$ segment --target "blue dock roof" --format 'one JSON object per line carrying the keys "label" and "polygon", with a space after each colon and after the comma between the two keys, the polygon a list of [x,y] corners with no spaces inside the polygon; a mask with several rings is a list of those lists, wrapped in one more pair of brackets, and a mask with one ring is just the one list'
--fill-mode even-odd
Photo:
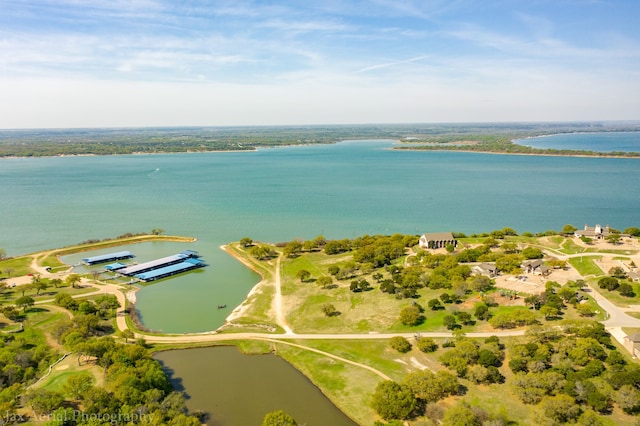
{"label": "blue dock roof", "polygon": [[115,271],[123,268],[127,266],[128,265],[118,262],[117,262],[107,265],[104,266],[105,269],[111,271]]}
{"label": "blue dock roof", "polygon": [[188,259],[196,259],[200,256],[194,251],[190,250],[186,250],[178,254],[161,258],[120,269],[118,272],[124,275],[130,276],[162,268],[182,262]]}
{"label": "blue dock roof", "polygon": [[122,259],[132,258],[135,257],[132,252],[128,251],[120,251],[122,252],[117,252],[101,255],[85,258],[81,259],[85,264],[90,265]]}
{"label": "blue dock roof", "polygon": [[144,281],[150,281],[173,275],[193,269],[206,266],[206,264],[201,260],[194,258],[188,258],[182,262],[163,267],[146,272],[135,275],[138,278]]}

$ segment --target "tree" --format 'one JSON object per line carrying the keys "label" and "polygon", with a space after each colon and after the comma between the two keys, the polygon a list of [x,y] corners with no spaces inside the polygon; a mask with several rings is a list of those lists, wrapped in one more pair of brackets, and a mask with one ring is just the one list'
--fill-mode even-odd
{"label": "tree", "polygon": [[24,313],[26,313],[27,308],[32,306],[36,303],[35,302],[33,298],[29,296],[22,296],[15,301],[15,305],[19,308],[22,308]]}
{"label": "tree", "polygon": [[63,283],[61,279],[57,278],[54,278],[50,280],[50,282],[55,288],[59,288],[62,284]]}
{"label": "tree", "polygon": [[468,313],[463,311],[459,311],[461,312],[458,312],[457,317],[461,324],[465,325],[469,325],[473,323],[473,321],[472,316]]}
{"label": "tree", "polygon": [[64,401],[64,397],[61,393],[40,388],[27,392],[26,399],[36,413],[42,414],[46,414],[51,412],[62,405]]}
{"label": "tree", "polygon": [[608,275],[615,278],[619,279],[623,279],[627,278],[627,274],[625,270],[620,266],[615,266],[611,268],[610,268],[608,272]]}
{"label": "tree", "polygon": [[72,297],[69,293],[57,293],[54,299],[55,304],[66,309],[73,310],[77,310],[78,302],[74,299]]}
{"label": "tree", "polygon": [[323,275],[318,278],[316,282],[318,285],[325,289],[329,287],[333,282],[333,281],[332,277]]}
{"label": "tree", "polygon": [[65,282],[66,280],[67,285],[69,285],[73,288],[75,288],[77,284],[81,282],[81,278],[80,275],[76,274],[71,274],[66,278]]}
{"label": "tree", "polygon": [[20,314],[17,308],[13,306],[3,306],[5,307],[0,307],[0,312],[8,319],[12,321],[14,321],[19,318]]}
{"label": "tree", "polygon": [[448,409],[445,414],[443,420],[443,426],[480,426],[481,422],[477,419],[475,414],[473,410],[465,403],[461,402]]}
{"label": "tree", "polygon": [[384,381],[378,384],[372,398],[371,406],[384,420],[401,419],[405,419],[409,417],[415,409],[417,402],[413,392],[408,386],[397,383],[393,381]]}
{"label": "tree", "polygon": [[410,351],[412,347],[412,346],[407,339],[401,336],[395,336],[390,339],[389,343],[390,347],[396,350],[401,353],[405,353]]}
{"label": "tree", "polygon": [[336,265],[330,265],[328,268],[328,273],[333,276],[336,276],[340,271],[340,267]]}
{"label": "tree", "polygon": [[491,289],[492,285],[493,285],[492,280],[488,277],[484,275],[474,275],[468,279],[469,287],[470,285],[471,290],[478,292],[485,292]]}
{"label": "tree", "polygon": [[634,297],[635,293],[632,286],[630,284],[626,283],[622,283],[618,288],[619,293],[623,296],[628,297]]}
{"label": "tree", "polygon": [[541,259],[543,258],[543,254],[541,250],[537,248],[531,247],[526,247],[526,248],[522,250],[521,255],[526,259]]}
{"label": "tree", "polygon": [[281,410],[276,411],[267,413],[263,419],[262,426],[297,426],[297,422],[293,417]]}
{"label": "tree", "polygon": [[120,336],[125,339],[125,343],[128,343],[128,340],[134,338],[135,336],[133,332],[129,329],[125,329],[120,332]]}
{"label": "tree", "polygon": [[339,313],[334,305],[330,303],[326,303],[322,305],[322,310],[325,315],[329,317],[338,315]]}
{"label": "tree", "polygon": [[599,288],[608,289],[606,290],[612,291],[616,290],[619,286],[619,283],[617,279],[613,277],[603,277],[598,280],[598,284]]}
{"label": "tree", "polygon": [[39,295],[40,291],[47,290],[45,289],[49,288],[49,284],[47,281],[41,279],[35,280],[32,285],[33,287],[36,291],[36,295]]}
{"label": "tree", "polygon": [[452,315],[446,315],[443,319],[443,325],[444,325],[450,330],[454,329],[457,325],[455,317]]}
{"label": "tree", "polygon": [[556,318],[559,314],[559,310],[555,307],[547,305],[543,305],[540,309],[540,313],[544,316],[546,320],[548,320],[552,318]]}
{"label": "tree", "polygon": [[620,234],[614,233],[610,233],[606,238],[607,241],[614,245],[619,243],[621,239],[621,238]]}
{"label": "tree", "polygon": [[629,227],[631,228],[626,228],[624,231],[625,234],[629,234],[628,235],[637,237],[640,236],[640,228],[636,227]]}
{"label": "tree", "polygon": [[440,300],[434,298],[434,299],[429,300],[427,303],[427,305],[430,309],[435,311],[436,310],[443,309],[443,307],[440,301]]}
{"label": "tree", "polygon": [[482,320],[486,320],[490,317],[489,309],[487,305],[483,303],[478,303],[475,307],[474,311],[474,315],[477,319]]}
{"label": "tree", "polygon": [[559,424],[565,424],[575,421],[580,415],[581,411],[579,406],[575,403],[575,399],[565,394],[560,394],[553,396],[544,396],[539,404],[540,412],[546,417],[551,419]]}
{"label": "tree", "polygon": [[400,312],[399,318],[403,325],[414,326],[419,324],[424,321],[424,317],[421,313],[421,311],[419,307],[415,305],[411,305],[403,308]]}
{"label": "tree", "polygon": [[299,255],[302,250],[303,246],[301,242],[299,241],[295,241],[295,240],[290,242],[285,246],[283,250],[283,254],[287,257],[291,258],[296,257]]}
{"label": "tree", "polygon": [[68,396],[73,399],[78,400],[82,399],[85,394],[92,388],[95,382],[93,375],[85,372],[80,372],[82,373],[75,374],[69,377],[63,386],[63,392]]}
{"label": "tree", "polygon": [[164,229],[160,228],[153,228],[151,231],[152,235],[160,235],[164,233]]}
{"label": "tree", "polygon": [[629,414],[636,413],[640,407],[640,393],[634,386],[627,384],[621,386],[615,395],[615,401],[624,412]]}
{"label": "tree", "polygon": [[311,273],[309,271],[302,269],[297,272],[296,276],[300,281],[301,282],[305,282],[311,277]]}
{"label": "tree", "polygon": [[427,353],[433,352],[437,350],[438,346],[432,338],[429,338],[421,337],[417,339],[416,344],[417,348],[421,351]]}
{"label": "tree", "polygon": [[247,248],[252,246],[253,245],[253,241],[252,239],[248,237],[244,237],[239,242],[242,247]]}
{"label": "tree", "polygon": [[573,235],[577,229],[576,227],[570,224],[566,224],[562,229],[562,231],[561,232],[566,235]]}
{"label": "tree", "polygon": [[0,249],[0,260],[5,260],[7,258],[7,254],[5,249],[1,248]]}
{"label": "tree", "polygon": [[592,309],[588,304],[577,304],[576,309],[577,313],[582,317],[592,317],[590,316],[596,315],[595,314]]}

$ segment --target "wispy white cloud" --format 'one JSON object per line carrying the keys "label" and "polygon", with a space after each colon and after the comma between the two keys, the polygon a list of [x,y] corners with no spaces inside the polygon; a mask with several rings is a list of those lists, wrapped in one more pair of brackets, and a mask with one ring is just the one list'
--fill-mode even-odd
{"label": "wispy white cloud", "polygon": [[422,56],[420,56],[404,60],[389,62],[382,63],[362,68],[356,71],[356,73],[362,73],[380,69],[385,68],[397,66],[419,61],[428,58],[427,54]]}

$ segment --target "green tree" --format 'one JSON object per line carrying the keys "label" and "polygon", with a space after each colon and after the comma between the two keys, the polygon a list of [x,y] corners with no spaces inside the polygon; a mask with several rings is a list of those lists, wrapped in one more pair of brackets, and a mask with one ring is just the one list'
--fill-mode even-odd
{"label": "green tree", "polygon": [[562,229],[562,231],[561,232],[566,235],[573,235],[577,229],[576,227],[570,224],[566,224]]}
{"label": "green tree", "polygon": [[267,413],[264,417],[262,424],[262,426],[297,426],[296,420],[290,415],[281,410],[276,411]]}
{"label": "green tree", "polygon": [[620,387],[615,395],[615,400],[618,405],[624,412],[629,414],[636,413],[640,407],[640,392],[633,386],[629,384],[626,384]]}
{"label": "green tree", "polygon": [[94,386],[95,380],[92,374],[85,372],[80,372],[82,373],[75,374],[69,377],[63,386],[62,391],[68,396],[73,399],[78,400],[82,399],[85,394]]}
{"label": "green tree", "polygon": [[450,330],[456,328],[457,325],[455,317],[452,315],[446,315],[443,319],[443,325],[444,325]]}
{"label": "green tree", "polygon": [[283,250],[283,254],[287,257],[291,258],[299,256],[299,255],[302,250],[303,246],[301,242],[299,241],[294,241],[296,240],[290,242],[285,246]]}
{"label": "green tree", "polygon": [[424,318],[419,307],[415,305],[411,305],[403,308],[400,312],[399,318],[403,325],[414,326],[419,324],[423,322]]}
{"label": "green tree", "polygon": [[80,275],[76,274],[70,274],[65,280],[66,284],[72,286],[70,287],[75,288],[77,284],[81,283],[81,279]]}
{"label": "green tree", "polygon": [[19,298],[15,301],[15,303],[16,307],[21,308],[22,308],[25,313],[27,309],[35,304],[35,302],[33,298],[29,296],[23,296]]}
{"label": "green tree", "polygon": [[433,352],[437,350],[438,346],[432,338],[421,337],[416,340],[416,345],[420,351],[427,353]]}
{"label": "green tree", "polygon": [[538,406],[541,413],[546,417],[560,424],[564,424],[574,422],[580,415],[581,411],[579,405],[575,403],[574,398],[564,394],[561,394],[553,396],[544,396]]}
{"label": "green tree", "polygon": [[61,393],[47,390],[42,388],[28,391],[26,399],[36,413],[41,414],[46,414],[51,412],[62,405],[64,402],[64,398]]}
{"label": "green tree", "polygon": [[636,227],[629,227],[631,228],[626,228],[624,231],[625,234],[629,234],[628,235],[637,237],[640,236],[640,228]]}
{"label": "green tree", "polygon": [[616,233],[610,233],[606,238],[606,240],[612,244],[617,244],[621,241],[621,237],[620,234]]}
{"label": "green tree", "polygon": [[540,312],[545,318],[547,320],[558,317],[560,313],[560,311],[555,307],[547,305],[543,305],[540,310]]}
{"label": "green tree", "polygon": [[322,305],[322,310],[325,315],[329,317],[338,315],[338,312],[336,308],[333,304],[329,303],[326,303]]}
{"label": "green tree", "polygon": [[128,343],[128,340],[134,338],[135,336],[133,332],[129,329],[128,328],[124,330],[123,329],[120,333],[120,336],[125,339],[125,343]]}
{"label": "green tree", "polygon": [[7,254],[5,249],[1,248],[0,249],[0,260],[5,260],[7,258]]}
{"label": "green tree", "polygon": [[417,401],[412,390],[408,386],[399,384],[393,381],[384,381],[378,384],[372,398],[372,407],[384,420],[401,419],[406,419],[410,417],[416,407]]}
{"label": "green tree", "polygon": [[239,242],[242,247],[247,248],[252,246],[253,245],[253,241],[252,239],[248,237],[244,237]]}
{"label": "green tree", "polygon": [[50,280],[50,282],[55,288],[59,288],[62,284],[63,283],[61,279],[57,278],[54,278]]}
{"label": "green tree", "polygon": [[608,272],[608,275],[615,278],[619,279],[623,279],[627,278],[627,274],[625,270],[620,266],[615,266],[611,268],[610,268]]}
{"label": "green tree", "polygon": [[409,341],[405,338],[401,336],[393,336],[389,341],[389,343],[390,347],[396,350],[401,353],[405,353],[410,351],[412,347],[412,346]]}
{"label": "green tree", "polygon": [[465,403],[461,402],[448,409],[445,413],[443,420],[443,426],[480,426],[481,422],[477,418],[473,410]]}
{"label": "green tree", "polygon": [[439,299],[433,298],[435,299],[432,299],[427,302],[427,306],[432,310],[436,310],[443,309],[443,307]]}
{"label": "green tree", "polygon": [[309,271],[302,269],[297,272],[296,276],[300,281],[301,282],[306,282],[311,277],[311,273]]}
{"label": "green tree", "polygon": [[320,286],[325,289],[332,285],[333,281],[332,277],[330,276],[323,276],[325,275],[321,276],[316,280],[316,283]]}
{"label": "green tree", "polygon": [[522,250],[521,255],[526,259],[541,259],[543,258],[543,254],[541,250],[537,248],[531,247],[526,247],[526,248]]}

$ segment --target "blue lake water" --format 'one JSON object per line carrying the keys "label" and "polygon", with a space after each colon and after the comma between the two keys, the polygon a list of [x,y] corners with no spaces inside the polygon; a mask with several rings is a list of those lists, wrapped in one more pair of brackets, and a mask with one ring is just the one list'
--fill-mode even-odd
{"label": "blue lake water", "polygon": [[640,152],[640,132],[613,132],[611,133],[578,133],[562,134],[540,137],[516,140],[515,142],[521,145],[537,148],[549,149],[584,150],[598,152]]}
{"label": "blue lake water", "polygon": [[[166,233],[198,237],[195,244],[143,245],[121,248],[133,250],[142,261],[188,248],[197,250],[211,266],[202,270],[158,282],[139,291],[137,307],[147,327],[168,332],[206,331],[220,326],[231,308],[240,303],[259,277],[219,249],[219,245],[245,237],[274,242],[323,235],[328,238],[345,238],[366,234],[417,233],[445,231],[483,232],[506,227],[533,232],[562,228],[567,222],[578,226],[599,223],[622,229],[640,224],[640,159],[523,156],[449,152],[393,151],[391,141],[349,141],[336,144],[265,149],[249,152],[8,159],[0,160],[0,246],[13,255],[77,243],[92,238],[104,238],[163,227]],[[228,304],[229,310],[216,310],[217,304]]]}

